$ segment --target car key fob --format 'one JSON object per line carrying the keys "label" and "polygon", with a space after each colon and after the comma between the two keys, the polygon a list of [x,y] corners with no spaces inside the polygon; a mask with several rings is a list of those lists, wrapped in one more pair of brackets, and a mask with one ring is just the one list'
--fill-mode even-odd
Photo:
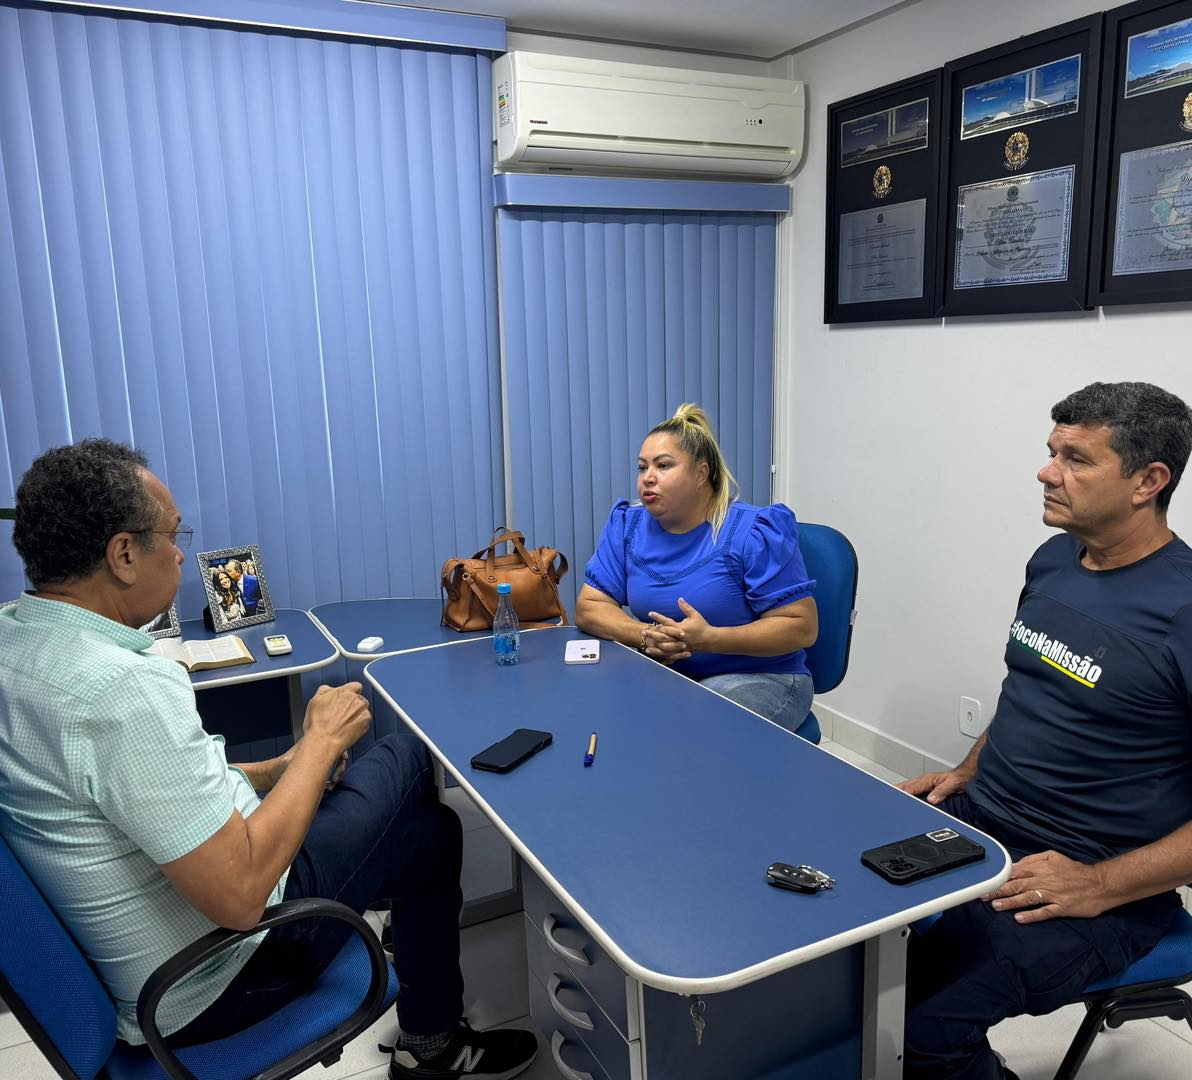
{"label": "car key fob", "polygon": [[814,868],[805,864],[795,865],[780,862],[776,862],[767,867],[767,882],[778,887],[805,893],[814,893],[835,886],[834,879]]}

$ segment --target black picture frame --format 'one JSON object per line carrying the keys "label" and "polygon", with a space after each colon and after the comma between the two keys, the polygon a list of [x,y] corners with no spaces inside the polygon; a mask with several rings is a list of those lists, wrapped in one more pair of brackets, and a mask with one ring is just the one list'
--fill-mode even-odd
{"label": "black picture frame", "polygon": [[[1089,308],[1089,257],[1095,174],[1103,16],[1098,14],[1060,25],[950,62],[944,66],[943,110],[947,131],[945,175],[940,202],[940,311],[944,316],[1076,311]],[[970,224],[968,240],[957,227],[962,205],[982,227],[979,232]]]}
{"label": "black picture frame", "polygon": [[[275,615],[258,546],[245,544],[209,552],[196,553],[204,590],[208,600],[213,630],[218,633],[274,620]],[[240,572],[233,583],[233,593],[227,594],[216,585],[216,575],[230,564],[237,564]],[[229,598],[235,604],[229,612],[223,601]],[[235,575],[229,574],[229,581]]]}
{"label": "black picture frame", "polygon": [[[941,112],[942,69],[936,69],[833,104],[828,107],[828,143],[824,322],[829,324],[934,317],[937,307],[938,204],[941,150],[945,130]],[[919,296],[867,301],[842,298],[840,274],[842,216],[857,213],[883,214],[885,207],[908,207],[919,200],[925,201],[923,219],[922,290]],[[845,154],[845,126],[861,124],[867,119],[914,108],[926,101],[926,146],[913,136]]]}
{"label": "black picture frame", "polygon": [[[1145,195],[1121,205],[1122,160],[1145,183],[1147,163],[1171,155],[1192,162],[1192,69],[1177,70],[1179,62],[1192,62],[1192,43],[1180,46],[1170,68],[1157,76],[1139,77],[1146,64],[1143,35],[1186,21],[1192,31],[1192,0],[1140,0],[1109,12],[1106,17],[1093,241],[1091,294],[1095,304],[1108,305],[1192,301],[1192,248],[1184,246],[1187,255],[1180,260],[1180,238],[1186,246],[1192,238],[1192,212],[1172,207],[1176,222],[1161,222],[1162,195],[1158,193],[1148,222]],[[1139,268],[1153,260],[1158,263],[1173,254],[1188,267],[1147,272]],[[1135,239],[1118,252],[1119,230]],[[1192,187],[1185,181],[1183,199],[1192,200]]]}

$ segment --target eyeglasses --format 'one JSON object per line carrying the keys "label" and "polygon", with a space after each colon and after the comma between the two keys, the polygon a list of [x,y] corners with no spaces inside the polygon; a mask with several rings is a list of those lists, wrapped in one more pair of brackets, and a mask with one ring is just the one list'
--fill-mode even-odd
{"label": "eyeglasses", "polygon": [[194,528],[181,523],[175,530],[155,530],[149,529],[136,531],[140,534],[146,533],[169,536],[173,544],[180,550],[185,550],[189,548],[194,534]]}

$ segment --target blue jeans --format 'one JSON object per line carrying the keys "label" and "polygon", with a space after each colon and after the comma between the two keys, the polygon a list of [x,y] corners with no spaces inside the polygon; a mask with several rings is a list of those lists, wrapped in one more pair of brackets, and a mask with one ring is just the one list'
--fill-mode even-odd
{"label": "blue jeans", "polygon": [[[283,899],[318,897],[337,900],[361,914],[376,900],[388,899],[391,903],[395,969],[400,985],[397,1009],[403,1031],[424,1036],[454,1029],[463,1012],[458,918],[463,898],[459,882],[462,859],[462,830],[456,814],[440,803],[426,749],[413,735],[401,734],[381,738],[347,770],[337,787],[324,796],[290,872]],[[311,987],[353,931],[340,920],[318,919],[289,923],[270,931],[246,964],[216,1001],[169,1041],[178,1046],[218,1039],[256,1023]]]}
{"label": "blue jeans", "polygon": [[743,706],[792,732],[796,731],[805,719],[811,706],[814,691],[811,676],[806,674],[730,673],[711,676],[699,681],[702,685]]}
{"label": "blue jeans", "polygon": [[[1024,1014],[1041,1015],[1077,1000],[1089,983],[1119,973],[1150,950],[1163,935],[1179,902],[1174,891],[1117,907],[1094,918],[1058,918],[1027,925],[1016,923],[1012,912],[998,912],[979,899],[948,910],[922,935],[911,934],[908,959],[904,1080],[1001,1080],[1004,1074],[985,1036],[989,1028],[1007,1017]],[[1039,849],[1028,837],[1009,831],[962,793],[945,799],[940,808],[1000,840],[1015,861]]]}

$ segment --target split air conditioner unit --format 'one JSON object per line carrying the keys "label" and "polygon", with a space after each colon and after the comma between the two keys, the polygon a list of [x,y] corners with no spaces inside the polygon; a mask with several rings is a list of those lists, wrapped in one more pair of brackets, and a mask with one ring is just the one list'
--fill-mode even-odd
{"label": "split air conditioner unit", "polygon": [[493,64],[495,162],[497,169],[510,171],[638,174],[645,173],[775,179],[790,173],[801,159],[804,130],[804,85],[796,81],[513,51],[500,57]]}

